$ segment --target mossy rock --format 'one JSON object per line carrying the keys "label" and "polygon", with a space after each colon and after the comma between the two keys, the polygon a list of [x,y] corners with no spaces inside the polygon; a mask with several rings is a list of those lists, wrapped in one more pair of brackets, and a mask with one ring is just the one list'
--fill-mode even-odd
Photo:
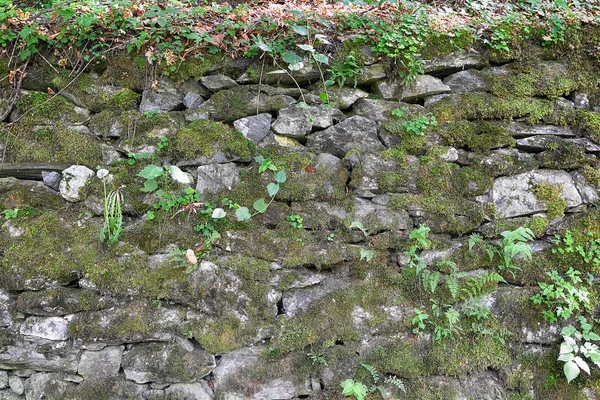
{"label": "mossy rock", "polygon": [[146,77],[146,63],[145,56],[139,54],[135,55],[122,52],[111,57],[107,63],[107,67],[97,82],[102,85],[113,85],[124,88],[130,89],[137,93],[141,93],[144,88],[144,84]]}
{"label": "mossy rock", "polygon": [[41,316],[60,316],[88,311],[95,311],[113,306],[117,303],[112,298],[99,295],[97,292],[91,290],[60,287],[39,291],[30,291],[21,293],[18,298],[17,303],[17,309],[22,313]]}
{"label": "mossy rock", "polygon": [[440,136],[444,145],[456,147],[478,152],[488,152],[492,149],[514,146],[515,142],[510,131],[501,124],[496,123],[484,122],[460,121],[461,122],[444,124],[435,130]]}
{"label": "mossy rock", "polygon": [[124,134],[122,134],[118,145],[124,150],[130,153],[141,153],[154,154],[156,150],[156,146],[161,142],[162,138],[173,139],[177,134],[185,125],[183,114],[179,112],[175,112],[161,113],[153,115],[146,115],[135,112],[127,112],[119,114],[113,114],[113,119],[106,120],[101,132],[105,132],[113,123],[115,117],[117,123],[122,124]]}
{"label": "mossy rock", "polygon": [[229,126],[220,122],[215,122],[208,120],[201,119],[193,122],[187,126],[179,130],[174,137],[174,155],[179,165],[185,166],[190,165],[202,165],[216,162],[220,163],[234,161],[242,161],[247,162],[251,160],[255,148],[252,142],[247,139],[239,132],[234,130]]}
{"label": "mossy rock", "polygon": [[461,119],[474,120],[489,120],[491,119],[506,120],[522,118],[529,124],[534,124],[540,121],[545,117],[552,115],[554,110],[554,106],[552,102],[548,100],[535,98],[516,98],[506,99],[487,93],[474,92],[465,94],[453,95],[448,96],[434,103],[428,108],[435,116],[438,122],[448,122],[452,123]]}
{"label": "mossy rock", "polygon": [[27,209],[34,213],[44,210],[56,210],[64,206],[65,203],[61,196],[53,192],[41,182],[18,180],[14,178],[2,178],[0,181],[0,209]]}

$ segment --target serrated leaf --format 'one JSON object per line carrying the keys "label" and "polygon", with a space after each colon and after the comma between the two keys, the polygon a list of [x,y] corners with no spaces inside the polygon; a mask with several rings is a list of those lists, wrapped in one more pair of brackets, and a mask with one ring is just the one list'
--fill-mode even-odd
{"label": "serrated leaf", "polygon": [[288,64],[295,64],[300,63],[302,59],[301,58],[298,54],[293,51],[290,50],[285,52],[282,57],[282,60]]}
{"label": "serrated leaf", "polygon": [[277,183],[272,182],[267,185],[267,190],[270,196],[273,197],[278,193],[279,189],[279,184]]}
{"label": "serrated leaf", "polygon": [[214,219],[220,219],[225,217],[226,216],[226,212],[221,208],[217,208],[215,209],[214,209],[211,217]]}
{"label": "serrated leaf", "polygon": [[580,357],[575,357],[574,360],[575,362],[581,370],[585,371],[588,375],[590,374],[590,370],[588,364]]}
{"label": "serrated leaf", "polygon": [[314,47],[312,45],[308,45],[302,44],[297,46],[303,50],[311,52],[311,53],[315,51]]}
{"label": "serrated leaf", "polygon": [[569,343],[565,342],[563,342],[562,344],[561,342],[559,354],[568,354],[573,353],[576,348],[574,349],[573,345]]}
{"label": "serrated leaf", "polygon": [[154,179],[160,176],[164,173],[164,169],[161,167],[156,165],[150,164],[140,171],[137,175],[143,178],[148,179]]}
{"label": "serrated leaf", "polygon": [[236,210],[236,216],[238,221],[242,221],[249,220],[251,217],[251,215],[248,208],[246,207],[241,207]]}
{"label": "serrated leaf", "polygon": [[253,203],[253,207],[256,211],[260,213],[264,213],[268,207],[268,205],[265,200],[264,198],[260,198]]}
{"label": "serrated leaf", "polygon": [[276,182],[281,184],[285,183],[287,179],[286,175],[285,170],[279,170],[274,176],[274,178]]}
{"label": "serrated leaf", "polygon": [[573,361],[568,361],[570,362],[565,363],[563,370],[569,384],[574,378],[575,380],[580,373],[580,369],[578,365]]}
{"label": "serrated leaf", "polygon": [[146,193],[148,193],[152,192],[158,188],[158,183],[153,179],[147,179],[144,183],[144,187],[139,190]]}
{"label": "serrated leaf", "polygon": [[298,25],[292,25],[292,29],[298,34],[303,36],[307,36],[309,32],[308,31],[306,28]]}
{"label": "serrated leaf", "polygon": [[329,60],[328,56],[325,55],[320,53],[315,53],[314,52],[313,57],[317,62],[328,65],[329,64]]}

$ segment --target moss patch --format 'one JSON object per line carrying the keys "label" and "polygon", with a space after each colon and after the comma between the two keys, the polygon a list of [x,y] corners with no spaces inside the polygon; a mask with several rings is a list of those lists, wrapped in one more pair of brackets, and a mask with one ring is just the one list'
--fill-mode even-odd
{"label": "moss patch", "polygon": [[500,124],[484,122],[459,121],[461,122],[445,124],[437,129],[443,144],[459,148],[463,148],[478,152],[489,152],[491,149],[503,147],[510,147],[514,146],[515,142],[510,131]]}
{"label": "moss patch", "polygon": [[563,216],[567,205],[566,199],[562,196],[563,190],[561,185],[554,185],[543,182],[534,187],[532,190],[536,200],[546,203],[547,211],[547,215],[550,220],[554,220]]}

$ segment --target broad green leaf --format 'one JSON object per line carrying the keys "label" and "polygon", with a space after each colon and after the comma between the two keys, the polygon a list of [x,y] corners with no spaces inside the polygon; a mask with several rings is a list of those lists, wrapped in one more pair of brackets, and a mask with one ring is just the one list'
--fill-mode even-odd
{"label": "broad green leaf", "polygon": [[279,189],[279,185],[280,184],[271,182],[267,186],[267,190],[270,196],[273,197],[278,193]]}
{"label": "broad green leaf", "polygon": [[360,249],[360,259],[363,260],[363,259],[367,261],[367,262],[371,261],[374,255],[374,253],[373,251],[361,248]]}
{"label": "broad green leaf", "polygon": [[329,63],[329,59],[326,55],[319,53],[315,53],[314,52],[313,57],[317,62],[328,65]]}
{"label": "broad green leaf", "polygon": [[281,184],[285,183],[287,179],[286,175],[285,170],[281,170],[274,175],[274,178],[276,182]]}
{"label": "broad green leaf", "polygon": [[303,102],[298,102],[296,106],[297,108],[301,108],[305,109],[309,107],[307,103]]}
{"label": "broad green leaf", "polygon": [[296,25],[292,25],[292,29],[298,34],[303,36],[307,36],[309,32],[308,31],[305,27],[300,26]]}
{"label": "broad green leaf", "polygon": [[570,362],[565,363],[564,368],[563,370],[568,382],[569,383],[579,375],[580,371],[580,369],[578,365],[573,361],[568,361]]}
{"label": "broad green leaf", "polygon": [[161,167],[156,165],[150,164],[140,171],[137,175],[146,179],[154,179],[160,176],[164,173],[164,169]]}
{"label": "broad green leaf", "polygon": [[327,93],[323,92],[322,91],[319,95],[320,99],[322,103],[326,103],[328,101],[328,97]]}
{"label": "broad green leaf", "polygon": [[314,47],[312,45],[308,45],[302,44],[297,46],[303,50],[311,52],[311,53],[315,51]]}
{"label": "broad green leaf", "polygon": [[257,164],[262,164],[265,160],[263,156],[259,155],[254,157],[255,162],[259,163]]}
{"label": "broad green leaf", "polygon": [[148,193],[152,192],[158,188],[158,183],[153,179],[147,179],[144,183],[144,187],[140,189],[140,191]]}
{"label": "broad green leaf", "polygon": [[261,42],[260,42],[255,45],[265,52],[272,52],[272,48],[268,44]]}
{"label": "broad green leaf", "polygon": [[253,203],[253,207],[256,211],[260,213],[264,213],[268,207],[268,204],[266,203],[264,198],[260,198]]}
{"label": "broad green leaf", "polygon": [[248,208],[246,207],[241,207],[236,210],[236,216],[238,221],[242,221],[249,220],[251,217],[251,215]]}
{"label": "broad green leaf", "polygon": [[226,216],[226,212],[221,208],[216,208],[213,210],[212,217],[214,219],[220,219],[225,217]]}
{"label": "broad green leaf", "polygon": [[557,360],[560,361],[567,362],[571,361],[575,358],[573,354],[571,353],[564,353],[559,356]]}
{"label": "broad green leaf", "polygon": [[295,64],[300,63],[302,59],[301,58],[298,54],[293,51],[290,50],[285,52],[282,57],[282,60],[288,64]]}
{"label": "broad green leaf", "polygon": [[577,365],[581,370],[585,371],[588,375],[590,374],[590,370],[588,364],[580,357],[575,357],[574,360]]}
{"label": "broad green leaf", "polygon": [[331,44],[331,43],[325,35],[321,34],[316,34],[314,38],[320,41],[325,44]]}

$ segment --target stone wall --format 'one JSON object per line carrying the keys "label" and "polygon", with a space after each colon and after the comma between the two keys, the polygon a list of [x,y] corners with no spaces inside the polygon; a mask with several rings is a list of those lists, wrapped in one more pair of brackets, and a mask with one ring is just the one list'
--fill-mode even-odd
{"label": "stone wall", "polygon": [[[557,357],[562,323],[548,323],[530,299],[549,270],[564,273],[570,266],[597,275],[597,266],[552,253],[557,235],[569,228],[578,242],[600,231],[596,209],[599,185],[600,105],[596,104],[594,75],[577,61],[531,45],[520,59],[499,59],[479,48],[431,57],[413,85],[403,89],[391,67],[362,48],[363,72],[345,87],[329,86],[330,104],[322,104],[319,72],[313,63],[293,75],[300,88],[285,75],[263,73],[259,59],[189,61],[168,77],[157,74],[142,58],[118,54],[77,76],[41,62],[31,68],[0,139],[5,161],[0,168],[0,210],[20,210],[15,218],[2,217],[0,246],[0,399],[282,399],[342,397],[340,383],[348,378],[371,382],[363,363],[404,381],[409,399],[597,398],[597,371],[567,386]],[[464,297],[453,301],[443,284],[454,270],[464,284],[491,271],[499,271],[507,282],[493,283],[477,299],[492,311],[484,321],[464,316],[454,339],[434,341],[430,329],[419,337],[413,333],[414,308],[431,309],[430,299],[463,311]],[[223,197],[246,207],[265,195],[270,171],[259,175],[254,156],[261,154],[288,175],[268,210],[242,223],[231,217],[212,221],[206,201],[220,208]],[[472,233],[500,247],[501,232],[529,227],[535,235],[533,260],[517,259],[518,271],[503,270],[478,247],[469,248]],[[98,239],[103,222],[103,186],[95,171],[109,169],[109,188],[124,186],[124,230],[117,245],[107,246]],[[410,232],[422,225],[430,227],[431,248],[419,250],[420,258],[442,276],[435,296],[425,289],[409,264]],[[148,164],[177,167],[159,185],[162,191],[191,196],[166,206],[166,194],[143,192],[144,179],[136,175]],[[175,248],[205,253],[190,274],[172,255]],[[409,124],[419,118],[430,123],[422,135],[409,133]],[[209,245],[201,231],[208,222],[221,235]],[[287,216],[302,216],[302,227],[292,226]],[[598,288],[590,288],[595,303]]]}

